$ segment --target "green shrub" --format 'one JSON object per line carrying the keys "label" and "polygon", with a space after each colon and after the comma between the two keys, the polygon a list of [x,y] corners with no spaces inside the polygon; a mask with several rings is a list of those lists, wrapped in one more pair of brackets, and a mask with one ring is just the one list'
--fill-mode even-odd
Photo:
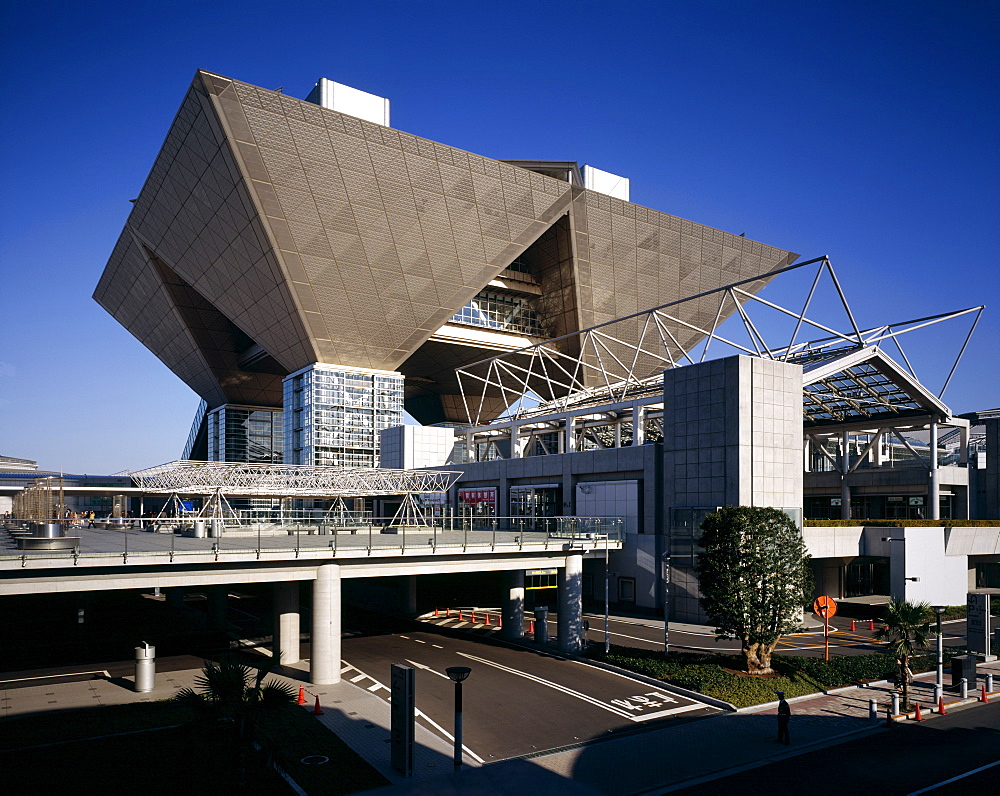
{"label": "green shrub", "polygon": [[[851,656],[835,656],[828,662],[818,657],[774,655],[771,662],[778,677],[757,678],[735,673],[727,670],[741,671],[746,661],[741,655],[673,653],[664,656],[660,651],[614,646],[606,656],[601,650],[590,653],[593,658],[684,688],[729,702],[739,707],[746,707],[775,700],[777,691],[783,691],[789,697],[805,695],[856,683],[895,678],[899,672],[893,657],[880,653]],[[935,655],[930,654],[911,658],[911,669],[915,672],[929,671],[935,667]],[[957,650],[949,649],[948,656],[959,654]]]}
{"label": "green shrub", "polygon": [[925,519],[921,520],[883,519],[859,519],[846,520],[840,519],[821,520],[819,519],[802,521],[805,527],[831,527],[854,526],[883,527],[1000,527],[1000,520],[983,520],[949,519],[935,520]]}

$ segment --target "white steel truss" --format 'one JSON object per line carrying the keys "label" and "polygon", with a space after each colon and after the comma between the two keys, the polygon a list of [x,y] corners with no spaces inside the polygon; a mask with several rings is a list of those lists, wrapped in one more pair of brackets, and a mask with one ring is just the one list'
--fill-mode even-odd
{"label": "white steel truss", "polygon": [[[456,371],[470,426],[482,428],[490,421],[481,415],[488,397],[500,397],[509,408],[498,420],[516,420],[614,403],[647,402],[662,391],[662,370],[703,361],[723,344],[732,352],[800,364],[807,368],[828,360],[832,362],[854,352],[866,352],[861,358],[871,360],[870,351],[878,351],[877,361],[907,384],[903,389],[888,392],[864,377],[870,368],[858,367],[849,377],[858,382],[833,401],[839,409],[864,407],[865,402],[891,412],[896,397],[906,398],[897,409],[912,409],[913,392],[908,385],[920,382],[898,339],[904,334],[974,313],[973,321],[937,398],[943,395],[967,347],[984,307],[979,306],[922,318],[861,329],[858,325],[828,256],[823,256],[514,351],[480,361]],[[777,275],[814,265],[817,271],[800,310],[786,309],[751,292]],[[806,315],[826,274],[849,327],[840,331]],[[767,342],[750,313],[750,306],[763,307],[795,320],[794,330],[787,342]],[[831,412],[826,392],[814,387],[804,406],[807,421],[813,410],[841,421],[867,414],[862,408],[856,414]],[[682,319],[673,309],[688,302],[700,302],[714,312],[714,322],[705,329]],[[678,331],[699,332],[701,340],[686,350],[677,342]],[[738,318],[737,333],[720,334],[719,326],[729,317]],[[881,348],[892,344],[905,364],[898,366]],[[815,340],[799,341],[805,326],[823,335]],[[938,401],[929,401],[937,411],[943,405]],[[934,397],[921,386],[920,395]],[[842,399],[853,394],[853,403]]]}
{"label": "white steel truss", "polygon": [[222,462],[175,461],[129,474],[138,487],[150,493],[258,497],[333,498],[413,495],[446,491],[461,474],[456,471],[424,470],[403,470],[372,468],[344,468],[319,466]]}

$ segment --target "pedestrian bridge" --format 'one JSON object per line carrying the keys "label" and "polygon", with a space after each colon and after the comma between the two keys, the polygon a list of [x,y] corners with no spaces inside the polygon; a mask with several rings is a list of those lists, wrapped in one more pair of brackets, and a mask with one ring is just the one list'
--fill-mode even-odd
{"label": "pedestrian bridge", "polygon": [[[523,633],[524,570],[544,568],[559,570],[559,648],[570,653],[582,647],[582,559],[605,557],[623,546],[620,518],[456,518],[435,524],[407,526],[364,522],[350,524],[259,522],[226,527],[220,520],[196,524],[187,520],[109,520],[94,525],[12,522],[0,534],[0,595],[163,588],[207,587],[225,607],[226,591],[212,588],[230,584],[273,583],[276,621],[275,646],[284,665],[299,661],[299,627],[298,581],[312,581],[312,630],[311,677],[314,683],[334,683],[340,680],[341,579],[469,572],[507,571],[509,583],[497,600],[502,606],[505,635],[513,641]],[[36,550],[20,549],[24,538],[72,541],[69,549]],[[415,580],[410,579],[410,602],[416,604]]]}

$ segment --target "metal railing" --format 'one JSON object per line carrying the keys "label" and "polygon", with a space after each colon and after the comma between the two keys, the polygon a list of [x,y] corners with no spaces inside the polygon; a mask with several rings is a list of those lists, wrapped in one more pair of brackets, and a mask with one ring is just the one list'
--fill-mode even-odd
{"label": "metal railing", "polygon": [[423,554],[494,551],[509,552],[527,549],[560,549],[569,546],[597,549],[623,541],[622,518],[596,517],[491,517],[453,516],[430,518],[411,524],[400,524],[396,518],[374,518],[370,516],[319,518],[302,515],[253,520],[234,518],[205,520],[183,517],[149,519],[115,518],[88,520],[11,520],[0,524],[0,562],[19,561],[22,567],[37,559],[72,559],[74,565],[90,559],[120,558],[125,565],[138,559],[172,561],[208,555],[217,560],[236,555],[272,558],[386,554],[394,553]]}

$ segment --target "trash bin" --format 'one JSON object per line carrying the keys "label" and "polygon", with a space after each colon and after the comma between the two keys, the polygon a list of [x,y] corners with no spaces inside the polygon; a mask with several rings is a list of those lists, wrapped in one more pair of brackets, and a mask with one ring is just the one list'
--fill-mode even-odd
{"label": "trash bin", "polygon": [[154,690],[155,680],[155,647],[143,642],[143,646],[135,647],[136,662],[135,669],[135,692],[140,693],[146,693]]}
{"label": "trash bin", "polygon": [[976,664],[977,660],[974,656],[966,655],[959,655],[951,658],[951,666],[952,678],[951,687],[958,688],[962,679],[966,679],[970,689],[974,689],[976,682]]}
{"label": "trash bin", "polygon": [[211,523],[209,536],[213,538],[222,538],[224,527],[224,523],[222,519],[213,519]]}
{"label": "trash bin", "polygon": [[196,538],[206,538],[206,525],[205,521],[201,520],[196,520],[193,524],[193,536]]}

